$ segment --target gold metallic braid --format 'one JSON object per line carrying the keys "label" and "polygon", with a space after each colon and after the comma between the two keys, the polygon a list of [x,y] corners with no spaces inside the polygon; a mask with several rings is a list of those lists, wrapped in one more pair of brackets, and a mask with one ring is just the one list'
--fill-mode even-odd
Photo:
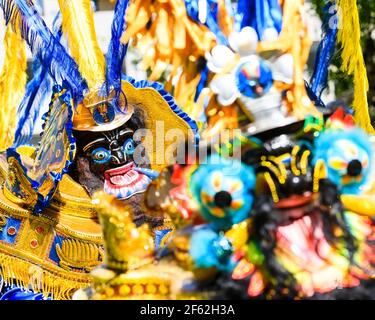
{"label": "gold metallic braid", "polygon": [[7,222],[6,218],[0,213],[0,232],[4,229],[2,229],[5,225],[6,227]]}
{"label": "gold metallic braid", "polygon": [[306,175],[308,166],[308,159],[311,153],[309,150],[305,150],[302,155],[301,158],[300,162],[300,166],[302,174]]}
{"label": "gold metallic braid", "polygon": [[[8,171],[5,184],[4,185],[3,190],[5,197],[13,203],[17,204],[26,208],[32,208],[35,204],[37,200],[37,195],[31,184],[26,177],[20,164],[15,157],[10,157],[8,160]],[[11,190],[16,182],[17,180],[19,183],[19,192],[15,192]]]}
{"label": "gold metallic braid", "polygon": [[282,178],[280,181],[280,183],[284,184],[287,177],[287,170],[283,162],[282,161],[281,156],[279,157],[270,156],[269,159],[270,161],[275,162],[281,174]]}
{"label": "gold metallic braid", "polygon": [[297,166],[297,155],[300,149],[301,148],[297,145],[293,147],[291,157],[291,169],[293,173],[297,176],[299,176],[301,173]]}
{"label": "gold metallic braid", "polygon": [[278,195],[276,186],[269,172],[265,172],[264,175],[265,178],[268,185],[270,189],[273,200],[275,203],[279,202],[279,197]]}
{"label": "gold metallic braid", "polygon": [[313,192],[315,193],[319,191],[319,181],[324,178],[326,177],[326,169],[324,161],[321,159],[319,159],[316,164],[314,169],[313,182]]}
{"label": "gold metallic braid", "polygon": [[285,173],[280,163],[277,163],[277,166],[271,162],[270,161],[262,160],[260,165],[266,168],[267,168],[276,175],[278,179],[281,184],[285,183],[286,179],[286,170]]}
{"label": "gold metallic braid", "polygon": [[[61,213],[58,215],[47,208],[45,213],[43,213],[38,216],[32,216],[32,219],[35,219],[43,223],[53,226],[56,231],[68,236],[77,238],[81,240],[88,241],[98,244],[102,244],[103,240],[101,232],[97,232],[97,227],[91,231],[87,231],[83,232],[72,228],[61,220],[67,215]],[[0,191],[0,213],[5,213],[8,215],[18,218],[30,218],[30,213],[28,210],[16,205],[5,199],[4,195]],[[96,223],[95,220],[89,219],[81,219],[81,223],[90,224]]]}

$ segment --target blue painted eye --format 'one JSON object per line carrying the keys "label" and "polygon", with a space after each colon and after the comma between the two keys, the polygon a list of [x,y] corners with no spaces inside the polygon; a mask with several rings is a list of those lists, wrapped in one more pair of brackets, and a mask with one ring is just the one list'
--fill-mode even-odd
{"label": "blue painted eye", "polygon": [[133,154],[135,149],[135,145],[134,141],[130,138],[126,140],[123,146],[124,152],[129,155]]}
{"label": "blue painted eye", "polygon": [[101,164],[108,162],[110,158],[110,153],[107,149],[103,148],[98,148],[94,150],[93,151],[91,154],[92,158],[94,161],[95,162]]}

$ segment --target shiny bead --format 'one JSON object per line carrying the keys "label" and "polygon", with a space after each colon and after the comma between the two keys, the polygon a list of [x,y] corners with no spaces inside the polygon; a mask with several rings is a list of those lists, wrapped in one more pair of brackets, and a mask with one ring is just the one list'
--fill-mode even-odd
{"label": "shiny bead", "polygon": [[166,295],[169,291],[169,290],[167,286],[162,284],[162,285],[159,286],[159,292],[164,295],[165,293]]}
{"label": "shiny bead", "polygon": [[229,239],[228,239],[225,237],[221,237],[214,241],[212,245],[217,257],[219,260],[220,261],[226,261],[233,252],[233,248],[232,244]]}
{"label": "shiny bead", "polygon": [[34,249],[35,248],[38,246],[38,241],[35,239],[34,239],[30,241],[30,247]]}
{"label": "shiny bead", "polygon": [[132,290],[134,294],[139,295],[143,294],[144,290],[142,285],[134,285],[133,288],[133,290]]}
{"label": "shiny bead", "polygon": [[110,287],[109,287],[105,289],[105,293],[107,297],[112,297],[114,294],[114,289]]}
{"label": "shiny bead", "polygon": [[10,227],[9,227],[7,231],[8,235],[12,236],[16,234],[16,228],[12,226]]}
{"label": "shiny bead", "polygon": [[150,294],[154,294],[155,293],[157,289],[155,285],[149,284],[146,286],[146,292]]}
{"label": "shiny bead", "polygon": [[130,287],[127,285],[122,285],[119,290],[119,292],[121,296],[125,296],[129,295],[129,294],[131,291]]}
{"label": "shiny bead", "polygon": [[44,232],[44,228],[42,226],[38,226],[39,227],[36,227],[35,231],[37,232],[35,233],[42,234]]}

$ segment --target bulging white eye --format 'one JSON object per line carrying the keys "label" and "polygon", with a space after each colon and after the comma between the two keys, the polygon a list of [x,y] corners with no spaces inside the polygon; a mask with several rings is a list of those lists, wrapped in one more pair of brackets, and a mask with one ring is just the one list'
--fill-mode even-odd
{"label": "bulging white eye", "polygon": [[94,150],[93,151],[91,155],[92,155],[92,159],[97,163],[106,163],[110,158],[110,153],[107,149],[103,148],[98,148]]}
{"label": "bulging white eye", "polygon": [[123,149],[125,153],[129,155],[134,153],[135,148],[135,144],[133,140],[130,138],[126,140],[123,146]]}

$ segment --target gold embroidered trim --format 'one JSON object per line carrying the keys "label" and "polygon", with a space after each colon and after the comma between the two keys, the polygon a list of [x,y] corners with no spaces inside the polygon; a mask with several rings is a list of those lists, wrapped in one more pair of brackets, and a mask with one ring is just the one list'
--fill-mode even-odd
{"label": "gold embroidered trim", "polygon": [[1,155],[0,158],[0,177],[3,181],[4,179],[5,181],[8,170],[8,163],[6,161],[6,157],[5,159],[3,155]]}
{"label": "gold embroidered trim", "polygon": [[85,202],[80,203],[70,198],[66,195],[62,196],[54,196],[51,201],[50,208],[54,211],[66,214],[67,215],[83,218],[87,218],[96,219],[97,215],[92,205],[84,203]]}
{"label": "gold embroidered trim", "polygon": [[84,218],[97,218],[96,212],[92,203],[92,199],[82,185],[75,182],[67,173],[60,182],[55,194],[54,195],[51,200],[50,208],[55,211],[69,215]]}
{"label": "gold embroidered trim", "polygon": [[43,223],[50,225],[57,231],[65,235],[78,238],[81,240],[85,240],[94,242],[99,244],[103,244],[103,239],[101,234],[91,234],[73,230],[59,223],[58,214],[55,218],[47,215],[49,211],[47,208],[46,212],[47,214],[43,213],[37,216],[33,216],[28,210],[19,207],[12,203],[8,204],[2,199],[3,195],[0,194],[0,214],[1,213],[19,218],[30,218],[38,220]]}
{"label": "gold embroidered trim", "polygon": [[7,221],[7,220],[5,216],[3,216],[0,212],[0,232],[4,229],[2,229],[5,225],[6,227]]}
{"label": "gold embroidered trim", "polygon": [[104,250],[100,248],[96,245],[92,243],[82,242],[75,239],[67,239],[62,241],[62,246],[58,245],[56,247],[56,251],[60,261],[61,266],[66,270],[70,270],[71,267],[76,268],[81,268],[87,271],[91,271],[95,267],[97,267],[100,262],[103,262],[104,254]]}
{"label": "gold embroidered trim", "polygon": [[[18,160],[11,156],[8,160],[8,172],[6,178],[6,183],[4,183],[3,190],[5,197],[9,199],[12,202],[24,206],[29,207],[33,207],[37,200],[37,195],[35,191],[32,187],[30,182],[25,175]],[[13,193],[12,190],[8,189],[7,185],[13,187],[17,180],[19,183],[19,189],[22,195]]]}

